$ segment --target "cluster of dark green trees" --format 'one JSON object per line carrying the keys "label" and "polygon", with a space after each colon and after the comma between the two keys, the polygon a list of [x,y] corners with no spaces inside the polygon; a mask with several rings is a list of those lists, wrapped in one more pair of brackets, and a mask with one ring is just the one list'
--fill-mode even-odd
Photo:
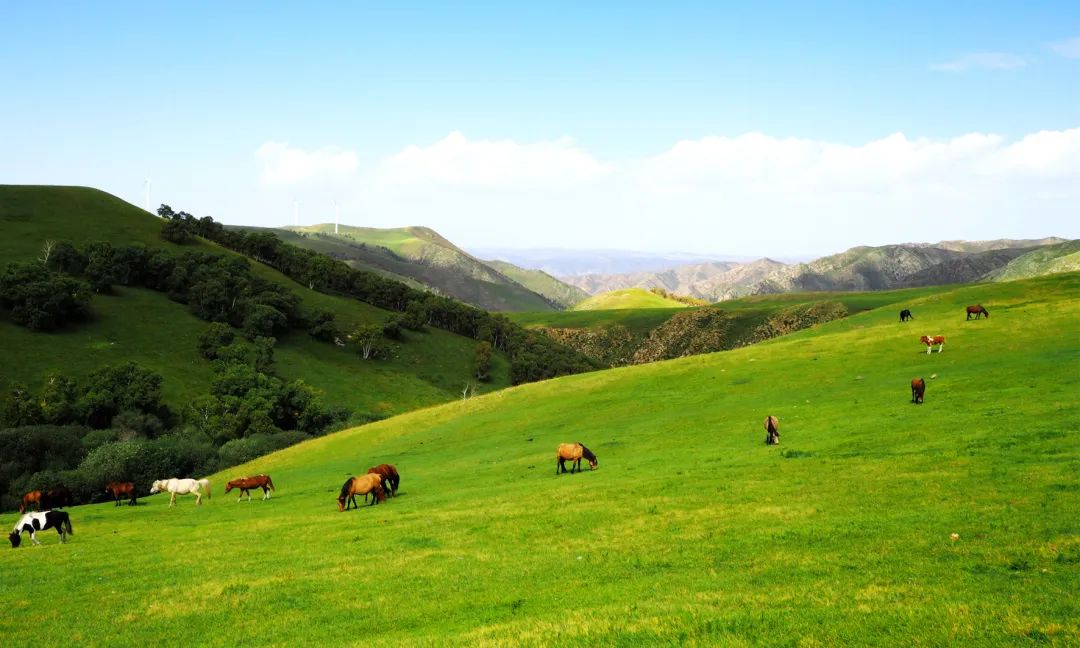
{"label": "cluster of dark green trees", "polygon": [[135,480],[140,493],[145,493],[152,481],[163,476],[205,474],[230,465],[235,465],[327,431],[348,417],[348,411],[323,407],[316,392],[301,381],[286,382],[271,372],[273,339],[258,337],[253,342],[234,335],[226,325],[215,324],[200,342],[201,351],[214,357],[215,375],[208,394],[193,399],[181,412],[173,412],[161,399],[162,376],[132,363],[101,368],[80,381],[58,374],[49,377],[37,393],[18,383],[11,386],[0,407],[0,510],[13,508],[24,491],[67,486],[80,503],[101,499],[104,483],[117,480]]}
{"label": "cluster of dark green trees", "polygon": [[228,229],[210,217],[196,218],[184,212],[175,212],[165,204],[157,212],[169,222],[164,225],[173,240],[184,240],[197,235],[268,265],[310,289],[346,296],[401,314],[399,326],[416,329],[428,325],[490,344],[493,349],[506,353],[510,360],[510,377],[513,385],[596,369],[596,363],[573,350],[560,345],[543,335],[522,328],[503,316],[478,309],[449,298],[414,289],[404,284],[373,273],[354,269],[344,263],[314,251],[287,244],[270,232],[249,232]]}

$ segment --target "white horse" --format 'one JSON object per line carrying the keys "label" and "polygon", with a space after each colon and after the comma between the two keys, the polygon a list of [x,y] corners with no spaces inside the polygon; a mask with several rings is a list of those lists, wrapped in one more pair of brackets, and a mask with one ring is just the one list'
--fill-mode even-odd
{"label": "white horse", "polygon": [[172,478],[168,479],[154,481],[150,491],[151,495],[162,491],[171,493],[170,507],[174,506],[177,494],[193,494],[196,498],[196,504],[201,506],[201,495],[200,490],[204,489],[209,500],[211,493],[210,481],[207,479],[183,479]]}

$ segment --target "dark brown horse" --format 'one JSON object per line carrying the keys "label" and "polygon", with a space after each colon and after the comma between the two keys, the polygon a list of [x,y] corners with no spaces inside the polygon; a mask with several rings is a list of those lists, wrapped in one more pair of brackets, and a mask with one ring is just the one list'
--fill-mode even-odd
{"label": "dark brown horse", "polygon": [[19,513],[24,513],[32,506],[37,510],[42,511],[73,505],[73,500],[71,492],[65,487],[60,486],[47,491],[36,490],[26,493],[23,497],[19,509]]}
{"label": "dark brown horse", "polygon": [[914,378],[911,382],[912,399],[911,402],[917,404],[922,404],[924,400],[925,388],[925,381],[921,378]]}
{"label": "dark brown horse", "polygon": [[[390,464],[382,464],[368,469],[367,474],[378,474],[381,478],[381,484],[384,490],[392,497],[396,497],[396,493],[400,482],[400,477],[396,467]],[[365,494],[365,501],[368,499]]]}
{"label": "dark brown horse", "polygon": [[577,443],[564,443],[559,445],[557,451],[557,469],[556,474],[567,472],[565,465],[565,461],[570,461],[574,463],[574,467],[569,472],[580,472],[580,467],[582,458],[586,459],[590,466],[590,470],[595,470],[598,465],[598,459],[591,451],[579,442]]}
{"label": "dark brown horse", "polygon": [[120,506],[122,498],[128,498],[128,505],[132,506],[136,505],[136,491],[134,482],[109,482],[105,487],[105,492],[111,494],[114,498],[115,502],[115,506]]}
{"label": "dark brown horse", "polygon": [[780,440],[779,430],[779,423],[778,418],[772,415],[768,415],[764,421],[764,427],[767,433],[766,439],[765,441],[767,445],[774,445],[779,444]]}
{"label": "dark brown horse", "polygon": [[382,478],[379,474],[370,473],[357,477],[350,477],[343,485],[337,500],[339,511],[345,512],[351,507],[358,507],[355,497],[356,494],[365,495],[373,492],[376,498],[372,500],[371,505],[385,501],[386,496],[381,484]]}
{"label": "dark brown horse", "polygon": [[229,492],[234,488],[240,489],[240,495],[237,501],[238,503],[246,494],[249,502],[251,499],[249,491],[260,487],[264,493],[263,500],[270,499],[270,491],[275,489],[273,482],[269,475],[262,474],[251,477],[242,477],[228,482],[225,487],[225,493]]}
{"label": "dark brown horse", "polygon": [[980,319],[984,315],[989,319],[989,313],[985,308],[978,304],[974,305],[966,306],[966,319],[970,320],[974,314],[976,319]]}
{"label": "dark brown horse", "polygon": [[914,318],[909,309],[903,309],[900,313],[900,322],[904,322],[910,319],[914,320]]}

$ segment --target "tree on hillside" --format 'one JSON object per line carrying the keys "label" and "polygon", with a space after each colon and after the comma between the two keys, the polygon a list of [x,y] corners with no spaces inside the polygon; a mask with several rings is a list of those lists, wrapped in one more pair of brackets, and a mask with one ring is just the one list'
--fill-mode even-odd
{"label": "tree on hillside", "polygon": [[484,341],[479,343],[476,347],[473,365],[473,373],[476,378],[483,382],[489,381],[491,377],[491,373],[493,353],[493,348],[489,342]]}
{"label": "tree on hillside", "polygon": [[356,347],[359,355],[365,360],[376,358],[385,353],[385,346],[382,341],[383,337],[382,329],[379,325],[371,324],[364,324],[357,327],[353,332],[351,336],[351,340]]}

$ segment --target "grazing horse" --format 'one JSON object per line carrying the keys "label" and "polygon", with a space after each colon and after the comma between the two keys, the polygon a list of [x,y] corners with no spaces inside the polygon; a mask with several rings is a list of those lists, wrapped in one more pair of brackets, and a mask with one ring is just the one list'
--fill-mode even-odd
{"label": "grazing horse", "polygon": [[165,491],[171,494],[169,507],[174,507],[177,494],[193,494],[196,498],[196,505],[201,505],[201,490],[205,488],[207,499],[211,498],[211,487],[208,479],[185,479],[169,478],[171,479],[158,480],[154,481],[150,491],[151,494]]}
{"label": "grazing horse", "polygon": [[109,482],[105,487],[105,492],[111,494],[115,500],[115,506],[120,506],[122,498],[126,497],[128,500],[128,505],[132,506],[136,505],[136,491],[134,482]]}
{"label": "grazing horse", "polygon": [[369,473],[358,477],[351,477],[344,483],[337,499],[339,511],[343,512],[352,507],[359,508],[355,499],[356,494],[366,495],[371,492],[375,496],[370,505],[385,501],[386,496],[381,484],[382,480],[381,474]]}
{"label": "grazing horse", "polygon": [[261,474],[251,477],[243,477],[227,482],[225,489],[226,495],[234,488],[240,489],[240,495],[237,500],[238,503],[245,494],[251,502],[250,490],[261,488],[264,493],[263,500],[270,499],[270,491],[275,489],[273,482],[269,475]]}
{"label": "grazing horse", "polygon": [[[400,483],[400,477],[396,467],[390,464],[382,464],[368,469],[367,474],[378,474],[381,478],[381,484],[383,488],[391,497],[395,497]],[[367,499],[367,495],[365,495],[365,502]]]}
{"label": "grazing horse", "polygon": [[983,314],[989,319],[989,313],[985,308],[978,304],[974,305],[966,306],[966,319],[969,320],[971,319],[972,315],[975,315],[975,319],[980,319]]}
{"label": "grazing horse", "polygon": [[73,501],[71,492],[66,488],[61,486],[48,491],[34,490],[27,493],[23,496],[19,509],[19,513],[25,513],[31,506],[40,511],[72,505]]}
{"label": "grazing horse", "polygon": [[557,467],[556,474],[567,472],[564,462],[568,460],[574,462],[574,466],[569,472],[580,472],[581,459],[585,458],[588,462],[590,466],[590,470],[595,470],[598,465],[598,459],[591,451],[579,442],[577,443],[564,443],[559,445],[557,451]]}
{"label": "grazing horse", "polygon": [[57,530],[61,544],[66,543],[67,535],[73,535],[71,523],[67,512],[49,510],[40,512],[26,513],[19,519],[9,537],[12,547],[16,548],[20,546],[23,532],[29,532],[33,544],[40,546],[41,542],[35,537],[37,531],[53,528]]}
{"label": "grazing horse", "polygon": [[764,426],[767,432],[766,440],[765,441],[767,445],[772,445],[779,444],[780,440],[779,430],[779,422],[777,417],[770,415],[764,421]]}
{"label": "grazing horse", "polygon": [[921,378],[914,378],[911,382],[911,386],[912,398],[911,402],[915,404],[922,404],[924,400],[925,388],[925,381]]}
{"label": "grazing horse", "polygon": [[914,319],[913,315],[909,309],[903,309],[900,313],[900,321],[905,322],[910,319]]}
{"label": "grazing horse", "polygon": [[934,336],[924,335],[919,340],[927,346],[927,354],[931,353],[933,345],[938,345],[938,353],[942,352],[946,337],[940,335]]}

